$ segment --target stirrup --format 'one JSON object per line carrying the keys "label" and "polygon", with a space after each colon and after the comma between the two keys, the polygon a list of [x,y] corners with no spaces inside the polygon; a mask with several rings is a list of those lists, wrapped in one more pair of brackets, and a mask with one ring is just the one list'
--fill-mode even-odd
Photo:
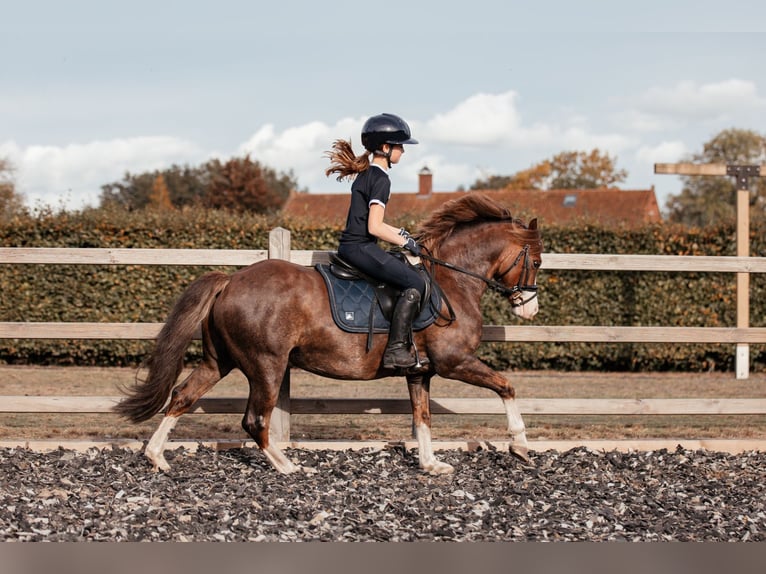
{"label": "stirrup", "polygon": [[412,347],[414,353],[416,363],[413,369],[417,372],[428,369],[428,365],[430,364],[430,360],[425,356],[421,357],[419,352],[415,344],[413,342]]}

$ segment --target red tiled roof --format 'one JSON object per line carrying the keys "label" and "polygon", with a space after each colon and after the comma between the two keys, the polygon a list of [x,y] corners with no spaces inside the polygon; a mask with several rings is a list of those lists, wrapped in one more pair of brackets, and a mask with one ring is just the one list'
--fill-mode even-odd
{"label": "red tiled roof", "polygon": [[[561,225],[579,222],[584,222],[608,226],[623,226],[634,227],[662,221],[654,190],[584,189],[578,190],[566,189],[562,190],[492,190],[483,191],[511,209],[514,216],[530,219],[536,216],[542,225]],[[326,194],[292,193],[282,210],[284,215],[318,223],[344,225],[350,200],[350,194]],[[391,221],[407,216],[420,220],[448,201],[476,191],[464,192],[437,192],[426,194],[393,192],[386,208],[386,218]]]}

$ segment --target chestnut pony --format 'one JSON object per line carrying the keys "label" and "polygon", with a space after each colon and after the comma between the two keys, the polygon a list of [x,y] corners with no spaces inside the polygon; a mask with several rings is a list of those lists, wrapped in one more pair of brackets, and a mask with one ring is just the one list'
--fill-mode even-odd
{"label": "chestnut pony", "polygon": [[[156,469],[170,469],[163,453],[168,436],[180,416],[235,367],[249,380],[249,395],[242,425],[278,471],[286,474],[300,469],[269,438],[270,419],[286,369],[295,367],[329,378],[351,380],[369,380],[400,374],[383,368],[381,360],[388,335],[374,334],[371,350],[367,351],[367,335],[344,332],[333,323],[324,278],[314,269],[279,260],[264,260],[230,274],[210,272],[193,281],[174,305],[146,363],[148,373],[113,410],[134,422],[146,421],[161,411],[169,398],[163,419],[144,451]],[[453,472],[452,466],[436,459],[431,443],[430,380],[435,374],[495,391],[505,404],[512,453],[528,461],[528,446],[524,425],[511,383],[474,356],[482,336],[481,296],[490,287],[508,296],[515,315],[528,320],[537,313],[536,276],[541,263],[542,242],[536,219],[526,225],[489,196],[472,192],[441,206],[414,234],[426,253],[425,257],[453,315],[413,334],[419,352],[431,359],[426,372],[405,373],[412,406],[414,431],[418,444],[419,466],[433,474]],[[176,387],[186,351],[201,324],[203,356],[200,364]]]}

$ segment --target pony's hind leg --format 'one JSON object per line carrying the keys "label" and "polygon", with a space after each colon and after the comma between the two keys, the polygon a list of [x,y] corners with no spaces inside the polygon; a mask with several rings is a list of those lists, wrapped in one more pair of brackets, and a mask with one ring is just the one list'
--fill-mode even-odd
{"label": "pony's hind leg", "polygon": [[181,384],[172,391],[171,398],[162,421],[146,446],[145,455],[153,465],[154,470],[168,471],[170,467],[164,456],[165,447],[169,434],[175,426],[180,416],[186,412],[195,404],[197,400],[213,387],[222,377],[217,364],[208,360],[199,365]]}
{"label": "pony's hind leg", "polygon": [[301,470],[301,468],[288,459],[275,443],[271,443],[269,434],[271,415],[277,403],[279,392],[286,366],[276,366],[266,369],[263,365],[252,372],[246,373],[250,388],[247,406],[242,421],[242,427],[255,441],[275,469],[282,474],[289,474]]}
{"label": "pony's hind leg", "polygon": [[447,463],[438,460],[433,453],[431,429],[430,390],[430,376],[418,375],[408,375],[407,379],[413,415],[413,430],[418,443],[419,467],[430,474],[448,474],[454,472],[454,468]]}

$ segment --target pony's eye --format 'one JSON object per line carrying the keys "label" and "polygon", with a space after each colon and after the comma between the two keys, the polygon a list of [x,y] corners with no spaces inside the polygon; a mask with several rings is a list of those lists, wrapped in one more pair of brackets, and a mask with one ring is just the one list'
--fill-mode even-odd
{"label": "pony's eye", "polygon": [[533,263],[533,265],[535,269],[539,269],[541,265],[541,261],[537,260],[536,259]]}

